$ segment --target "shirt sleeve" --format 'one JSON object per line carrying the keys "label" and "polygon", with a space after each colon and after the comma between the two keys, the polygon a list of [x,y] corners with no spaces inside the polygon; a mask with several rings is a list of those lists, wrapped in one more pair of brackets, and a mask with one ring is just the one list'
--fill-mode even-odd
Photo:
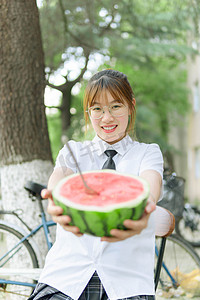
{"label": "shirt sleeve", "polygon": [[157,171],[163,178],[163,156],[161,152],[160,147],[156,144],[149,144],[147,147],[146,151],[144,153],[143,159],[142,159],[140,167],[140,171],[139,174],[146,170],[153,170]]}

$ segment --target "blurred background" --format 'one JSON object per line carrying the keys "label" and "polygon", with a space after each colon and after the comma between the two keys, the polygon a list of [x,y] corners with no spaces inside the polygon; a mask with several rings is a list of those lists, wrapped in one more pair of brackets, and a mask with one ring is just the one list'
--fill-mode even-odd
{"label": "blurred background", "polygon": [[[94,132],[85,126],[82,106],[85,87],[89,78],[98,71],[108,68],[116,69],[126,74],[133,89],[136,101],[136,120],[133,138],[141,142],[159,144],[164,157],[165,167],[169,175],[175,172],[177,176],[164,177],[164,199],[173,204],[172,213],[180,214],[176,220],[176,233],[188,240],[192,246],[200,247],[199,235],[200,225],[200,54],[200,0],[36,0],[0,0],[0,173],[0,209],[17,212],[23,221],[33,228],[40,222],[40,212],[38,203],[32,199],[24,187],[28,179],[46,185],[54,167],[55,160],[66,139],[80,141],[93,138]],[[195,299],[199,299],[199,269],[191,264],[188,256],[192,250],[184,250],[184,245],[174,252],[168,248],[167,252],[172,262],[172,252],[179,255],[184,263],[186,284],[183,288],[183,300],[192,298],[186,293],[191,284],[196,284],[198,295]],[[44,262],[47,251],[44,235],[39,233],[34,239],[41,248],[40,258]],[[13,214],[0,214],[0,218],[13,224],[24,226]],[[0,240],[0,249],[6,246],[1,235]],[[188,274],[190,268],[196,272],[195,278]],[[166,294],[167,299],[177,295],[170,293]],[[43,201],[45,209],[47,203]]]}
{"label": "blurred background", "polygon": [[[107,68],[113,68],[125,73],[128,77],[134,91],[137,104],[137,112],[134,138],[142,142],[159,143],[165,159],[165,168],[186,179],[185,195],[190,202],[198,203],[200,199],[200,60],[199,52],[200,46],[200,6],[198,0],[178,0],[174,1],[162,0],[73,0],[39,0],[26,3],[24,1],[2,2],[1,17],[3,51],[1,57],[1,68],[2,79],[0,84],[1,96],[0,146],[1,176],[2,185],[8,186],[8,181],[16,182],[19,188],[19,175],[9,175],[16,173],[14,166],[23,166],[23,171],[33,169],[31,178],[46,182],[48,177],[40,177],[41,170],[46,170],[43,163],[48,161],[50,167],[45,172],[48,176],[66,137],[77,141],[91,138],[95,135],[89,128],[86,134],[82,104],[84,89],[88,79],[97,71]],[[26,163],[40,161],[39,166],[34,168]],[[13,187],[2,189],[2,193],[8,194]],[[25,172],[26,179],[30,174]]]}
{"label": "blurred background", "polygon": [[200,36],[200,24],[199,5],[198,1],[134,1],[110,1],[66,1],[38,1],[45,58],[47,85],[45,92],[45,103],[53,155],[54,160],[61,146],[62,136],[78,140],[85,139],[85,130],[82,112],[82,101],[85,82],[95,71],[107,68],[117,69],[127,74],[134,91],[137,103],[137,113],[135,133],[137,140],[149,143],[155,142],[160,145],[165,157],[165,167],[175,172],[186,179],[187,195],[191,201],[200,201],[200,84],[200,60],[199,56]]}

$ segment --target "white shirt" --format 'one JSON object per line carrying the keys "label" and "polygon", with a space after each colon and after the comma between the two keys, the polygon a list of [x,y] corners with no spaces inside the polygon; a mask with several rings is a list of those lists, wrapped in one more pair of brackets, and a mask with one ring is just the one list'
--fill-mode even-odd
{"label": "white shirt", "polygon": [[[85,234],[80,238],[71,233],[66,231],[58,224],[56,242],[50,250],[46,258],[45,266],[39,281],[54,287],[75,300],[79,298],[82,292],[96,270],[100,279],[110,300],[114,300],[137,295],[152,295],[155,293],[154,286],[154,262],[155,240],[154,213],[149,217],[148,227],[139,234],[122,241],[111,243],[100,241],[100,238]],[[135,175],[139,175],[145,170],[155,170],[162,175],[163,171],[163,158],[159,146],[155,144],[145,144],[134,141],[127,135],[125,138],[113,145],[108,144],[96,136],[92,141],[78,142],[70,141],[70,145],[82,171],[95,170],[101,169],[108,156],[103,152],[108,149],[113,149],[118,152],[113,159],[115,162],[117,171]],[[76,168],[65,145],[59,153],[55,168],[59,167],[66,166],[77,172]]]}

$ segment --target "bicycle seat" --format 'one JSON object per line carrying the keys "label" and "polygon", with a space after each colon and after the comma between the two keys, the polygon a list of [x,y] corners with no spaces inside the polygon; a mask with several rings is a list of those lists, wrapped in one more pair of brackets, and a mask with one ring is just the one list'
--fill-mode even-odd
{"label": "bicycle seat", "polygon": [[39,197],[42,199],[41,195],[41,191],[46,188],[47,188],[47,186],[39,184],[35,182],[31,181],[27,181],[24,187],[24,188],[34,196]]}

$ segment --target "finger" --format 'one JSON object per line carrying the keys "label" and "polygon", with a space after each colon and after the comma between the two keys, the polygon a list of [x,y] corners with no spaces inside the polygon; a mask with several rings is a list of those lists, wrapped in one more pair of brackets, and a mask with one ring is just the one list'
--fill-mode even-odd
{"label": "finger", "polygon": [[114,229],[110,231],[112,237],[103,237],[102,236],[101,241],[112,242],[121,241],[130,237],[134,235],[140,234],[142,230],[146,228],[148,224],[148,222],[151,212],[153,212],[156,208],[156,206],[154,202],[150,201],[148,201],[144,213],[140,219],[135,221],[131,220],[125,220],[123,224],[129,230],[122,230]]}
{"label": "finger", "polygon": [[110,242],[110,243],[119,241],[121,240],[115,237],[109,237],[103,236],[105,237],[101,237],[101,241]]}
{"label": "finger", "polygon": [[44,199],[48,199],[48,198],[52,199],[52,192],[51,191],[47,189],[43,189],[41,192],[41,197]]}
{"label": "finger", "polygon": [[77,235],[77,236],[81,236],[84,234],[80,233],[80,229],[78,227],[69,225],[70,221],[71,223],[71,218],[67,215],[60,215],[58,216],[53,216],[53,218],[52,218],[54,222],[58,223],[64,230],[71,232]]}
{"label": "finger", "polygon": [[47,207],[47,211],[50,215],[55,216],[61,215],[63,214],[63,210],[60,206],[56,206],[54,202],[52,201],[54,200],[49,199],[48,205]]}
{"label": "finger", "polygon": [[54,222],[58,223],[62,226],[68,226],[71,221],[71,218],[67,215],[53,215],[52,219],[53,219]]}
{"label": "finger", "polygon": [[68,231],[75,234],[76,235],[81,236],[82,234],[81,232],[80,234],[80,229],[78,227],[74,226],[66,225],[64,225],[62,226],[64,230]]}
{"label": "finger", "polygon": [[139,232],[139,234],[142,230],[143,229],[147,227],[149,218],[150,215],[145,213],[144,213],[142,217],[138,220],[135,221],[131,220],[125,220],[124,223],[123,223],[126,228],[134,231],[135,232]]}
{"label": "finger", "polygon": [[112,229],[110,232],[110,234],[113,236],[109,237],[105,237],[107,236],[101,238],[102,241],[112,242],[121,241],[128,238],[129,237],[135,234],[134,233],[132,230],[124,230],[116,229]]}
{"label": "finger", "polygon": [[79,237],[83,236],[83,233],[76,233],[78,234],[74,233],[77,237]]}
{"label": "finger", "polygon": [[148,201],[146,207],[145,208],[145,212],[148,214],[152,213],[156,208],[156,204],[152,201],[150,201],[152,200]]}
{"label": "finger", "polygon": [[110,232],[112,236],[113,237],[118,239],[119,240],[123,240],[128,238],[132,236],[140,233],[141,232],[141,228],[138,230],[126,230],[112,229]]}

